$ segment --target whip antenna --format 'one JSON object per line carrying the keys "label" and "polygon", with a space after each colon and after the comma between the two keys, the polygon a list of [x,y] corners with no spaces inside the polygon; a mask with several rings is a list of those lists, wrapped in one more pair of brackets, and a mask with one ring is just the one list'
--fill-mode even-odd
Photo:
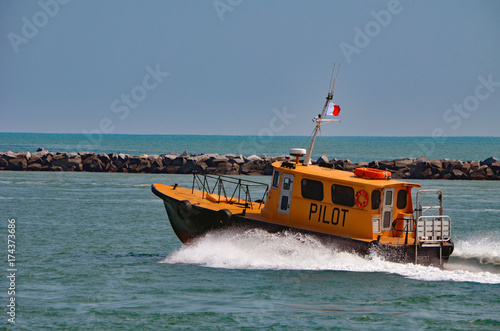
{"label": "whip antenna", "polygon": [[[325,114],[329,105],[330,101],[333,99],[333,95],[339,71],[340,63],[335,73],[336,64],[334,64],[330,82],[328,94],[326,98],[326,102],[323,109],[322,113],[318,115],[318,117],[313,118],[313,122],[315,122],[316,126],[314,132],[309,148],[306,153],[305,158],[302,165],[308,166],[311,162],[312,151],[314,146],[315,140],[322,124],[334,122],[339,122],[339,120],[331,119],[325,119]],[[336,117],[338,113],[335,115]]]}
{"label": "whip antenna", "polygon": [[[338,75],[340,67],[340,63],[339,66],[337,68],[337,72],[333,81],[333,85],[332,85],[331,89],[332,97],[334,92],[334,91]],[[333,78],[333,75],[332,76]]]}
{"label": "whip antenna", "polygon": [[334,63],[332,72],[331,79],[329,86],[329,88],[328,92],[330,93],[332,91],[334,79],[335,69],[336,64]]}

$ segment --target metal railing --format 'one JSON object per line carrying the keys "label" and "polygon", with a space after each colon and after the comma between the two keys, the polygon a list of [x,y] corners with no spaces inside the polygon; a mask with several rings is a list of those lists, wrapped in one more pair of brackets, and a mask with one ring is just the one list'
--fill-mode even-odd
{"label": "metal railing", "polygon": [[[417,209],[415,209],[415,264],[418,260],[418,241],[421,247],[439,247],[440,266],[442,266],[442,252],[444,243],[451,241],[451,219],[448,215],[443,215],[443,194],[441,190],[435,189],[433,190],[418,190],[416,197],[416,201]],[[439,205],[423,206],[421,204],[421,199],[423,195],[428,193],[432,193],[437,194]]]}
{"label": "metal railing", "polygon": [[[196,185],[198,190],[202,191],[202,197],[205,198],[207,194],[218,194],[215,198],[216,203],[224,202],[230,204],[239,204],[244,205],[245,208],[253,208],[253,203],[258,203],[260,207],[264,202],[268,192],[269,185],[249,180],[227,176],[219,175],[211,175],[207,174],[201,175],[197,174],[193,174],[193,180],[192,191],[194,192]],[[264,190],[264,192],[261,199],[252,200],[251,194],[260,194],[255,191],[261,191]]]}
{"label": "metal railing", "polygon": [[449,241],[451,238],[451,220],[449,216],[445,215],[440,215],[438,216],[421,216],[417,219],[416,224],[416,235],[419,241],[423,243],[439,243]]}
{"label": "metal railing", "polygon": [[[427,212],[434,211],[438,213],[438,215],[443,215],[443,207],[442,200],[443,194],[441,190],[437,189],[422,189],[417,192],[416,199],[416,205],[419,207],[415,210],[416,214],[416,218],[417,218],[424,215],[423,214]],[[435,206],[422,206],[421,204],[421,200],[423,196],[423,195],[428,194],[433,194],[431,193],[437,194],[439,205]]]}

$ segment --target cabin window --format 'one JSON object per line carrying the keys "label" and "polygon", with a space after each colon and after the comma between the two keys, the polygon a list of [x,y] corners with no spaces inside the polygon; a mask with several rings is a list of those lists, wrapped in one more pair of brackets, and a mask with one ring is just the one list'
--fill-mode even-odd
{"label": "cabin window", "polygon": [[400,209],[405,209],[407,205],[407,190],[403,189],[402,189],[398,191],[397,198],[397,208]]}
{"label": "cabin window", "polygon": [[392,199],[393,201],[392,195],[392,191],[390,190],[386,190],[385,199],[385,205],[389,206],[392,205]]}
{"label": "cabin window", "polygon": [[371,208],[374,210],[379,208],[381,200],[381,191],[379,190],[373,190],[371,196]]}
{"label": "cabin window", "polygon": [[285,212],[288,208],[288,196],[282,196],[280,208],[281,210],[285,210]]}
{"label": "cabin window", "polygon": [[321,181],[312,180],[310,179],[302,179],[301,183],[302,193],[302,197],[304,198],[322,201],[324,197],[323,184]]}
{"label": "cabin window", "polygon": [[277,185],[279,185],[280,173],[278,170],[274,170],[272,185],[272,187],[276,188],[280,187]]}
{"label": "cabin window", "polygon": [[284,177],[283,184],[283,189],[286,190],[290,190],[291,186],[291,178],[287,177]]}
{"label": "cabin window", "polygon": [[355,201],[354,194],[354,189],[351,187],[341,185],[337,185],[333,184],[331,188],[332,194],[332,202],[336,204],[347,206],[351,207],[354,206]]}

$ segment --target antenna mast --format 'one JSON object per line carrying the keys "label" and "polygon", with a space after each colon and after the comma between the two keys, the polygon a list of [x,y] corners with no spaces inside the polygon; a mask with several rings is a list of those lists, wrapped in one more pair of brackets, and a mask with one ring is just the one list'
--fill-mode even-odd
{"label": "antenna mast", "polygon": [[333,99],[336,82],[340,66],[340,63],[335,74],[335,69],[336,65],[334,63],[330,84],[328,94],[326,98],[326,102],[323,109],[322,113],[318,117],[314,117],[312,121],[316,123],[316,126],[312,140],[310,145],[307,151],[307,153],[303,162],[303,165],[308,166],[311,162],[311,158],[312,152],[317,135],[320,130],[321,125],[328,123],[334,122],[338,122],[341,120],[329,119],[324,119],[326,111],[328,107],[329,102]]}

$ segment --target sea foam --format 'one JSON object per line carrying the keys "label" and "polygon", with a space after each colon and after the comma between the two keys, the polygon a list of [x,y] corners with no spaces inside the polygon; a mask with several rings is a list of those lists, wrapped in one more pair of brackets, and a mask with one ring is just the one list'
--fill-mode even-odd
{"label": "sea foam", "polygon": [[[388,262],[381,257],[374,255],[364,258],[355,254],[339,251],[334,247],[325,245],[312,235],[291,232],[269,233],[262,230],[254,229],[243,231],[239,229],[230,229],[223,231],[211,232],[189,244],[182,247],[165,258],[161,263],[180,264],[192,264],[216,268],[240,269],[283,270],[328,270],[358,272],[379,272],[397,274],[412,279],[426,281],[446,281],[500,284],[500,273],[484,270],[479,267],[469,267],[461,262],[454,265],[451,261],[442,269],[436,267]],[[498,247],[494,254],[483,249],[478,249],[477,254],[486,253],[483,257],[491,253],[494,259],[498,259]],[[463,244],[457,248],[459,258],[463,253],[467,244]]]}

